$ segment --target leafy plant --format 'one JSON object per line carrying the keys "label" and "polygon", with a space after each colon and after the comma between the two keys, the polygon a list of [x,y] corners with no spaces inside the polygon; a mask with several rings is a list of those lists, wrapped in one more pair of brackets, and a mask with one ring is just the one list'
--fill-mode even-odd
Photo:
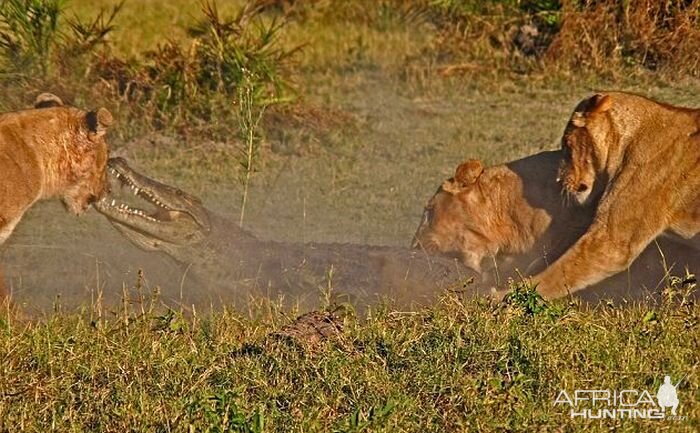
{"label": "leafy plant", "polygon": [[282,101],[289,97],[284,92],[290,89],[289,83],[281,77],[280,70],[284,63],[296,50],[283,50],[278,43],[278,36],[286,22],[274,19],[266,25],[261,15],[265,1],[248,1],[233,19],[226,19],[220,16],[215,1],[207,1],[202,3],[203,20],[189,28],[189,33],[198,41],[195,54],[198,67],[197,81],[199,86],[211,91],[223,92],[234,96],[242,83],[251,87],[255,105],[267,105]]}
{"label": "leafy plant", "polygon": [[536,290],[536,286],[524,283],[511,284],[511,290],[504,299],[505,303],[521,310],[525,316],[545,315],[551,318],[560,317],[563,311],[555,305],[546,302]]}
{"label": "leafy plant", "polygon": [[86,54],[93,52],[98,45],[106,44],[106,36],[114,30],[113,22],[123,3],[118,4],[109,13],[103,8],[92,21],[83,21],[76,17],[65,17],[66,28],[62,27],[66,0],[5,0],[0,5],[0,57],[2,61],[2,72],[7,76],[31,77],[35,76],[44,77],[67,69],[72,66]]}
{"label": "leafy plant", "polygon": [[115,30],[114,20],[122,8],[125,0],[123,0],[110,10],[105,9],[101,9],[97,15],[91,20],[84,21],[76,16],[67,19],[67,24],[71,32],[66,36],[62,51],[66,54],[72,57],[79,56],[92,52],[100,45],[107,45],[107,36]]}
{"label": "leafy plant", "polygon": [[60,0],[6,0],[0,6],[0,45],[4,62],[3,69],[17,71],[28,71],[46,74],[51,64],[51,55],[60,38],[59,25],[59,20],[64,2]]}
{"label": "leafy plant", "polygon": [[[146,61],[133,61],[114,58],[104,58],[95,66],[97,78],[111,81],[121,97],[131,102],[133,109],[141,112],[157,128],[170,125],[205,125],[208,130],[216,129],[213,120],[221,120],[225,126],[240,119],[241,108],[250,102],[257,114],[257,108],[288,102],[294,99],[293,87],[287,77],[287,62],[298,49],[283,49],[278,37],[287,22],[279,19],[268,20],[263,15],[262,1],[248,1],[232,18],[222,17],[214,1],[204,1],[201,5],[202,19],[186,29],[191,39],[188,47],[180,41],[171,40],[144,54]],[[247,102],[238,101],[242,97],[248,98]]]}
{"label": "leafy plant", "polygon": [[258,411],[248,417],[241,411],[236,401],[236,394],[228,390],[223,390],[212,394],[194,397],[189,400],[185,408],[187,418],[185,420],[191,430],[196,425],[200,428],[204,427],[202,431],[209,433],[238,432],[243,433],[258,433],[264,431],[264,415]]}
{"label": "leafy plant", "polygon": [[347,422],[347,427],[337,430],[337,432],[361,432],[370,430],[373,426],[380,426],[396,409],[397,403],[391,399],[388,399],[384,404],[378,405],[373,405],[366,411],[364,411],[358,407],[351,413]]}

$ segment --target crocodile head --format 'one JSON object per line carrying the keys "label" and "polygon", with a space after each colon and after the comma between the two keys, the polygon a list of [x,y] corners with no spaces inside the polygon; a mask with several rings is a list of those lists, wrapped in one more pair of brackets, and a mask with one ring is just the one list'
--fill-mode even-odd
{"label": "crocodile head", "polygon": [[[176,188],[151,179],[133,170],[123,158],[111,158],[108,162],[108,170],[111,181],[121,185],[132,197],[118,197],[113,189],[109,196],[95,204],[95,208],[106,217],[122,234],[139,247],[146,250],[157,250],[171,253],[198,243],[208,236],[210,229],[209,214],[199,199]],[[123,199],[139,203],[139,205],[127,204]]]}

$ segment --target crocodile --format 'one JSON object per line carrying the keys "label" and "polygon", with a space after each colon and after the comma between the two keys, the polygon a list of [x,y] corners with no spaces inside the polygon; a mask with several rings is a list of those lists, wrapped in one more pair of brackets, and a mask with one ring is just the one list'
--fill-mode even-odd
{"label": "crocodile", "polygon": [[465,266],[455,257],[429,254],[410,248],[339,243],[295,243],[260,239],[234,222],[207,209],[198,198],[175,187],[150,178],[130,167],[124,158],[109,159],[108,166],[109,177],[127,194],[118,194],[114,187],[107,198],[94,206],[125,237],[142,250],[161,252],[174,259],[200,279],[244,294],[283,295],[298,299],[331,295],[335,301],[366,305],[383,298],[403,304],[424,303],[447,291],[477,293],[477,288],[470,284],[478,275],[475,271]]}

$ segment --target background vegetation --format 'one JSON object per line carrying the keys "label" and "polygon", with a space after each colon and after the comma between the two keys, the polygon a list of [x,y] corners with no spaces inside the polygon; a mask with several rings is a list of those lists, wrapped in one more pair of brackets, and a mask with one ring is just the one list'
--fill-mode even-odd
{"label": "background vegetation", "polygon": [[[78,0],[5,0],[0,8],[0,85],[11,94],[5,105],[29,98],[33,88],[52,89],[78,102],[97,100],[111,106],[124,107],[127,123],[122,126],[140,135],[146,127],[194,130],[200,134],[223,137],[231,132],[239,88],[244,82],[253,87],[256,104],[289,106],[313,79],[312,69],[377,66],[390,67],[396,76],[421,85],[427,78],[466,75],[471,79],[490,78],[565,80],[674,79],[700,76],[700,63],[696,49],[700,41],[700,3],[696,0],[566,1],[542,0],[356,0],[348,1],[314,0],[255,0],[227,3],[222,11],[214,1],[172,3],[169,7],[180,10],[171,23],[167,13],[159,15],[112,1],[82,2]],[[327,38],[350,32],[358,45],[340,53]],[[414,47],[389,53],[382,49],[404,36]],[[142,9],[157,5],[158,1],[148,1]]]}
{"label": "background vegetation", "polygon": [[[51,91],[79,107],[106,106],[118,120],[109,137],[113,150],[144,171],[202,197],[206,205],[239,221],[241,198],[247,190],[246,226],[263,238],[408,245],[424,205],[437,186],[465,157],[479,157],[491,165],[555,147],[574,104],[593,90],[609,88],[632,90],[676,104],[698,106],[700,62],[699,0],[560,1],[494,0],[273,0],[196,3],[189,0],[5,0],[0,5],[0,110],[27,108],[39,92]],[[70,311],[89,302],[91,292],[107,277],[95,269],[105,244],[118,251],[127,244],[96,214],[77,219],[67,216],[56,202],[35,205],[0,252],[0,257],[20,302],[52,312],[59,296],[69,313],[50,313],[36,322],[0,320],[0,431],[697,431],[700,413],[699,306],[679,294],[612,307],[609,303],[543,305],[527,294],[501,309],[478,300],[447,297],[438,305],[410,313],[379,306],[367,319],[348,317],[344,335],[310,350],[268,341],[267,335],[296,316],[267,301],[251,301],[250,309],[184,317],[179,312],[162,313],[135,306]],[[686,378],[678,389],[685,422],[579,422],[550,406],[557,390],[584,387],[657,389],[663,374]],[[72,258],[61,270],[85,277],[77,287],[52,291],[30,279],[53,260],[52,254]],[[164,295],[181,287],[161,286]]]}

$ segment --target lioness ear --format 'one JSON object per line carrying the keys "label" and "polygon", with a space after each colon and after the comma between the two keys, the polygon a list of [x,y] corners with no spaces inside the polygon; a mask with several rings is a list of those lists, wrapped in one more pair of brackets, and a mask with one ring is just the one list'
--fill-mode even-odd
{"label": "lioness ear", "polygon": [[592,115],[602,113],[609,110],[612,106],[612,101],[609,95],[597,94],[583,101],[577,108],[578,110],[573,113],[571,120],[572,124],[577,127],[585,127],[587,123],[587,119]]}
{"label": "lioness ear", "polygon": [[595,97],[595,103],[594,107],[590,110],[590,114],[602,113],[609,110],[612,106],[612,101],[609,95],[596,94]]}
{"label": "lioness ear", "polygon": [[110,112],[106,108],[101,108],[96,111],[91,111],[86,114],[86,122],[88,127],[90,140],[93,140],[102,137],[106,132],[108,127],[113,124],[113,118]]}
{"label": "lioness ear", "polygon": [[476,159],[469,159],[458,166],[456,170],[454,178],[457,183],[461,186],[466,186],[474,183],[482,173],[484,170],[482,163]]}
{"label": "lioness ear", "polygon": [[41,93],[35,98],[34,107],[38,109],[42,108],[46,108],[60,106],[64,105],[62,100],[57,96],[51,93]]}

